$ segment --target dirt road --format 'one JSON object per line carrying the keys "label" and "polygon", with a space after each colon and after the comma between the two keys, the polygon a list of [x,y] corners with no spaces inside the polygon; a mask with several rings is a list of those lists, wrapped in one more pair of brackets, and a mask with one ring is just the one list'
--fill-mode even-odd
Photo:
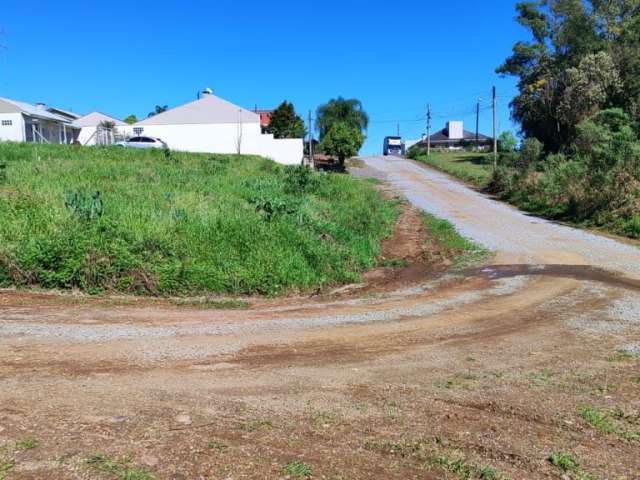
{"label": "dirt road", "polygon": [[244,311],[200,310],[149,302],[89,301],[13,292],[0,293],[0,478],[146,478],[144,471],[158,479],[321,478],[331,479],[562,478],[638,479],[640,466],[640,248],[534,218],[485,197],[443,175],[403,159],[365,158],[366,167],[358,172],[381,177],[416,206],[451,220],[463,234],[496,251],[489,264],[361,295],[340,295],[258,302]]}

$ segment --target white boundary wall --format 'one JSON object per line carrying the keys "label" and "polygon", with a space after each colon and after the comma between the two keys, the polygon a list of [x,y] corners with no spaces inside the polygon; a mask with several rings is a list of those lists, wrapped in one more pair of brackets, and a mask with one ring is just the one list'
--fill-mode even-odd
{"label": "white boundary wall", "polygon": [[301,164],[303,157],[303,139],[274,139],[272,135],[262,135],[259,123],[230,124],[192,124],[131,126],[130,135],[137,135],[132,129],[143,128],[141,135],[145,135],[159,138],[166,142],[170,149],[182,151],[230,154],[238,152],[238,142],[240,145],[240,153],[257,155],[272,159],[278,163],[293,165]]}

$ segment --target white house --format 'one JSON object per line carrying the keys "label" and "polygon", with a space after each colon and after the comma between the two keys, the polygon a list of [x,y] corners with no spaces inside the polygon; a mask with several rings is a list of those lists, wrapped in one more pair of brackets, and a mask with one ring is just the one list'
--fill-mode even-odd
{"label": "white house", "polygon": [[[73,126],[79,129],[78,142],[82,145],[109,145],[122,138],[131,136],[132,132],[131,126],[120,120],[100,112],[95,111],[79,118],[73,121]],[[113,124],[113,129],[104,128],[105,123]]]}
{"label": "white house", "polygon": [[44,104],[35,105],[0,97],[0,141],[8,141],[42,143],[73,143],[78,135],[79,129],[73,125],[70,118],[50,112]]}
{"label": "white house", "polygon": [[303,157],[303,139],[275,139],[271,134],[262,134],[259,115],[215,96],[207,89],[201,95],[199,99],[143,120],[133,125],[133,136],[146,135],[162,139],[172,149],[192,152],[253,154],[266,157],[283,164],[301,164]]}

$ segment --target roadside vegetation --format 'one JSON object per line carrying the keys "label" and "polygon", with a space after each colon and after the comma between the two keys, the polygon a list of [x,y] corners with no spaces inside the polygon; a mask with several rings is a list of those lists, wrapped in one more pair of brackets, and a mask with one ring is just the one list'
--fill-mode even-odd
{"label": "roadside vegetation", "polygon": [[517,22],[530,31],[530,40],[517,42],[510,57],[496,71],[517,78],[519,92],[511,103],[512,118],[520,125],[523,141],[518,149],[512,136],[500,137],[501,154],[498,168],[488,181],[484,170],[437,153],[426,159],[423,152],[413,150],[414,157],[481,187],[526,210],[546,217],[602,228],[633,238],[640,238],[640,11],[635,0],[620,0],[616,2],[551,0],[519,2]]}
{"label": "roadside vegetation", "polygon": [[550,0],[517,3],[518,22],[530,31],[531,40],[516,42],[512,55],[496,70],[501,74],[518,78],[519,93],[511,103],[513,118],[518,121],[525,139],[519,154],[506,159],[491,185],[496,192],[526,209],[554,218],[572,220],[595,226],[601,226],[631,237],[640,238],[640,16],[636,0],[619,0],[614,2]]}
{"label": "roadside vegetation", "polygon": [[426,152],[416,148],[412,148],[408,153],[409,157],[438,169],[455,177],[471,184],[478,188],[485,188],[490,180],[492,175],[492,160],[490,156],[481,152],[453,151],[455,152],[434,151],[428,156]]}
{"label": "roadside vegetation", "polygon": [[426,213],[422,213],[423,221],[427,227],[430,235],[430,241],[436,242],[442,247],[455,253],[454,267],[464,267],[480,262],[489,256],[489,251],[476,243],[461,235],[449,221],[434,216]]}
{"label": "roadside vegetation", "polygon": [[284,167],[258,157],[193,154],[171,152],[24,144],[1,144],[0,161],[5,166],[0,189],[0,286],[37,286],[45,288],[78,289],[93,293],[108,291],[160,295],[191,295],[214,292],[237,294],[276,294],[359,280],[361,272],[374,266],[380,251],[380,241],[392,231],[398,212],[393,202],[384,201],[370,183],[344,175],[320,174],[302,167]]}

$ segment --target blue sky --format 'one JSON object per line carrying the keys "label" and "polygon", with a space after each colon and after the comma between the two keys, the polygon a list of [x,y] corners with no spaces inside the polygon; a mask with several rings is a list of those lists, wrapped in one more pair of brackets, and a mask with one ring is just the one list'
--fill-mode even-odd
{"label": "blue sky", "polygon": [[[515,91],[514,79],[502,79],[494,73],[517,39],[526,38],[524,30],[514,22],[514,2],[506,0],[410,1],[317,1],[137,0],[133,2],[104,2],[32,0],[2,0],[0,19],[0,89],[0,96],[34,103],[39,101],[85,113],[96,109],[122,118],[133,112],[141,119],[158,104],[175,106],[194,99],[198,90],[209,86],[219,96],[247,108],[272,108],[287,98],[305,119],[309,110],[337,95],[359,98],[372,119],[363,153],[379,153],[384,135],[395,134],[397,121],[404,138],[415,138],[425,131],[426,104],[432,103],[435,129],[442,127],[447,120],[464,120],[466,129],[475,129],[474,106],[479,96],[483,106],[488,108],[492,84],[499,89],[499,130],[516,129],[509,119],[508,103]],[[491,113],[487,108],[481,115],[481,132],[491,134]]]}

